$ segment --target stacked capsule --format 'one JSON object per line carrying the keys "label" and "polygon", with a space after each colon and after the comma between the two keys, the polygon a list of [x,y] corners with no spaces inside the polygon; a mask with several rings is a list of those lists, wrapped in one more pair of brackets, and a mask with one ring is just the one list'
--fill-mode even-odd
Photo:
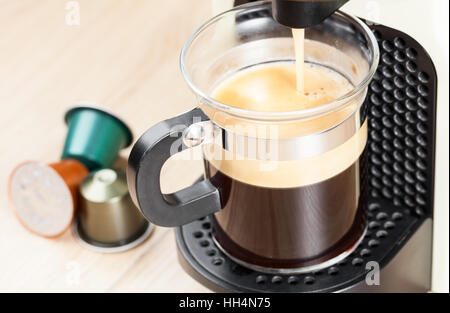
{"label": "stacked capsule", "polygon": [[51,238],[59,237],[72,225],[73,234],[83,246],[101,252],[119,252],[135,247],[150,235],[152,228],[132,202],[128,191],[125,173],[121,170],[113,167],[120,151],[132,143],[133,137],[129,127],[120,119],[110,112],[97,106],[82,104],[66,111],[65,119],[68,129],[61,157],[58,162],[46,163],[32,161],[19,164],[11,174],[9,184],[9,197],[15,213],[19,220],[28,230],[40,236]]}

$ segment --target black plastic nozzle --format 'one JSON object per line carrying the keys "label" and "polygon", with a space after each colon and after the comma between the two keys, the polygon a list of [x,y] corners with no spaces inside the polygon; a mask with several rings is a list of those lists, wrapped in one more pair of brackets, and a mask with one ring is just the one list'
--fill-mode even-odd
{"label": "black plastic nozzle", "polygon": [[274,19],[281,24],[291,28],[306,28],[320,23],[332,14],[347,2],[349,0],[272,0],[273,14]]}
{"label": "black plastic nozzle", "polygon": [[234,2],[234,6],[236,6],[249,3],[251,2],[255,2],[259,0],[235,0]]}

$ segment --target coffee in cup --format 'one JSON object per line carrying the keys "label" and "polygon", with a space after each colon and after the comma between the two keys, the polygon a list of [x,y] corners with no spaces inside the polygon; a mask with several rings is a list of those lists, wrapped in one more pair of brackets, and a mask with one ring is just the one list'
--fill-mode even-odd
{"label": "coffee in cup", "polygon": [[[222,210],[213,216],[213,233],[216,243],[232,258],[250,264],[266,268],[303,268],[315,265],[342,255],[353,248],[362,236],[366,228],[364,176],[365,148],[367,137],[367,127],[366,123],[348,140],[331,150],[314,156],[292,160],[279,161],[271,170],[262,170],[262,160],[245,158],[229,151],[213,151],[205,146],[205,171],[209,180],[220,190]],[[212,92],[212,97],[221,102],[234,107],[252,111],[283,112],[310,109],[337,99],[355,88],[345,77],[326,67],[307,63],[304,69],[305,84],[302,92],[296,89],[295,64],[280,62],[267,65],[261,65],[238,73],[225,80]],[[326,130],[329,120],[347,119],[346,112],[337,111],[327,118],[315,119],[307,124],[315,123],[314,128]],[[287,137],[289,130],[301,131],[302,123],[283,129],[281,136]]]}

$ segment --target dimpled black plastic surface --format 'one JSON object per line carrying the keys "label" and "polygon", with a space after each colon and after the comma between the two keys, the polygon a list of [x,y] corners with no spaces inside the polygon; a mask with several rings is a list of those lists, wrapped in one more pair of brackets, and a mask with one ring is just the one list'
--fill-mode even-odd
{"label": "dimpled black plastic surface", "polygon": [[370,85],[366,102],[369,119],[368,164],[366,168],[369,187],[369,218],[368,231],[362,242],[352,254],[341,262],[318,272],[295,275],[279,275],[267,274],[251,270],[239,265],[224,255],[214,244],[211,238],[211,226],[208,217],[176,229],[176,235],[181,262],[190,274],[208,287],[216,291],[255,292],[328,292],[339,291],[350,287],[365,279],[367,261],[376,261],[382,267],[390,261],[427,217],[432,215],[434,185],[435,115],[437,81],[434,67],[427,53],[415,40],[401,32],[381,25],[370,25],[380,46],[380,63],[376,74]]}

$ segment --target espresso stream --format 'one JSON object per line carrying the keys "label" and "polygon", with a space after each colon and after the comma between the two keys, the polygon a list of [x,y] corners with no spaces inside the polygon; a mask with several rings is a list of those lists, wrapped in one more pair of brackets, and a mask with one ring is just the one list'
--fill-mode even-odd
{"label": "espresso stream", "polygon": [[[363,172],[365,159],[364,151],[367,138],[367,126],[366,123],[346,142],[332,150],[319,155],[298,160],[276,162],[277,166],[270,170],[261,171],[261,160],[222,158],[226,151],[215,153],[205,152],[205,174],[219,190],[223,209],[213,217],[213,232],[215,240],[229,255],[241,261],[262,267],[290,269],[319,264],[350,250],[363,234],[366,226],[365,203],[365,184]],[[344,77],[333,71],[321,66],[304,63],[304,74],[303,91],[296,88],[296,64],[281,63],[255,67],[232,76],[217,87],[211,95],[217,100],[228,105],[246,110],[271,112],[294,111],[312,108],[331,101],[349,92],[353,87]],[[341,119],[336,114],[333,119]]]}

